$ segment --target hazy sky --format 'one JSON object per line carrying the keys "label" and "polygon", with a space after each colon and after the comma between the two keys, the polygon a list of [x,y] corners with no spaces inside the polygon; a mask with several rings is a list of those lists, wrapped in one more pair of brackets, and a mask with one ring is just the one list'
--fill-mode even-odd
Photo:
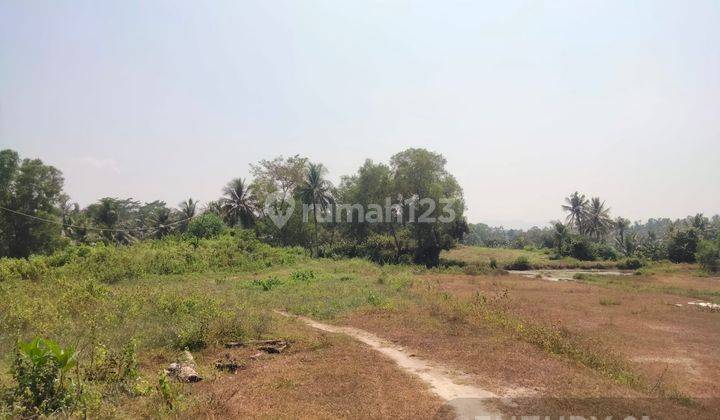
{"label": "hazy sky", "polygon": [[64,171],[67,191],[82,205],[104,196],[162,199],[173,205],[190,196],[206,202],[217,197],[223,184],[234,177],[249,175],[248,164],[266,158],[299,153],[326,164],[333,180],[355,171],[366,158],[387,162],[391,155],[408,147],[423,147],[442,153],[464,189],[470,220],[521,226],[560,217],[561,200],[575,189],[606,199],[614,213],[633,219],[720,212],[720,3],[716,1],[552,1],[548,2],[414,1],[48,1],[0,1],[0,147],[16,149],[23,157],[39,157]]}

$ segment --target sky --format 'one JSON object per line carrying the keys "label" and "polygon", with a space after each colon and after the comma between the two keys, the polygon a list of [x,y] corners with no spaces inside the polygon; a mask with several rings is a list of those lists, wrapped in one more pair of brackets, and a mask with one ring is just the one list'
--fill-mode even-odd
{"label": "sky", "polygon": [[469,221],[523,228],[561,217],[562,199],[576,190],[605,199],[615,215],[638,219],[720,213],[720,1],[660,1],[324,1],[0,1],[0,148],[16,149],[22,157],[38,158],[63,170],[66,191],[83,206],[103,196],[130,197],[145,201],[160,199],[173,206],[190,196],[203,202],[218,198],[223,185],[234,177],[249,177],[249,163],[297,153],[324,164],[332,181],[355,172],[367,157],[381,163],[408,147],[422,147],[442,154],[464,190]]}

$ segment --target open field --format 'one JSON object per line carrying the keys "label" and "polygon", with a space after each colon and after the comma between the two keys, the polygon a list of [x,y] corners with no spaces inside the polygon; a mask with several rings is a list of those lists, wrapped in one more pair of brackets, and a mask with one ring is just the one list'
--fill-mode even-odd
{"label": "open field", "polygon": [[[430,412],[448,413],[443,400],[431,393],[426,383],[399,368],[392,361],[345,335],[320,332],[274,312],[278,309],[331,323],[362,328],[417,355],[463,373],[463,380],[502,398],[490,403],[503,413],[597,413],[650,413],[654,415],[714,417],[720,409],[720,353],[720,311],[686,304],[693,299],[717,300],[720,278],[696,276],[694,266],[650,267],[640,276],[584,276],[573,281],[553,282],[504,274],[464,275],[452,270],[427,269],[414,266],[379,266],[363,260],[315,260],[296,254],[257,249],[252,264],[207,269],[176,274],[142,274],[111,283],[65,276],[62,270],[73,273],[72,264],[50,269],[34,280],[19,278],[0,282],[2,382],[7,389],[13,385],[7,372],[12,360],[15,340],[43,336],[78,347],[81,365],[76,378],[83,390],[74,412],[100,417],[204,415],[214,417],[261,416],[298,417],[417,417]],[[164,383],[161,373],[184,347],[193,351],[203,381],[195,384]],[[225,350],[222,343],[281,337],[291,341],[291,348],[280,354],[250,358],[258,351],[251,346]],[[119,370],[111,355],[126,354],[132,342],[131,359],[137,360],[138,374],[121,377],[100,373]],[[227,354],[244,365],[235,375],[214,370],[213,363]],[[136,261],[138,267],[156,258],[150,255]]]}

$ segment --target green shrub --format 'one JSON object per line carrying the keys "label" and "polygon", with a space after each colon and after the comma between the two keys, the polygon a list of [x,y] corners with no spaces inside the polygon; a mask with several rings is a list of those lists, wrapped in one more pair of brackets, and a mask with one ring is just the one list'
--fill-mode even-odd
{"label": "green shrub", "polygon": [[188,226],[187,231],[188,234],[196,238],[212,238],[221,234],[225,228],[224,223],[220,217],[212,213],[205,213],[191,221]]}
{"label": "green shrub", "polygon": [[569,250],[569,255],[579,260],[584,261],[591,261],[595,259],[590,242],[584,237],[577,236],[572,238],[570,243]]}
{"label": "green shrub", "polygon": [[590,246],[590,251],[594,258],[598,258],[604,260],[618,260],[619,255],[616,249],[609,245],[604,243],[592,243]]}
{"label": "green shrub", "polygon": [[96,346],[93,350],[92,363],[85,368],[84,375],[86,379],[94,381],[99,381],[115,383],[135,380],[139,374],[139,367],[136,352],[136,344],[135,340],[130,340],[124,345],[120,351],[114,350],[102,345]]}
{"label": "green shrub", "polygon": [[273,288],[283,283],[276,277],[269,277],[271,278],[263,279],[257,279],[253,280],[253,284],[260,287],[261,289],[265,291],[269,291]]}
{"label": "green shrub", "polygon": [[519,256],[510,264],[506,266],[506,269],[511,270],[528,270],[532,269],[532,265],[530,263],[529,259],[525,256]]}
{"label": "green shrub", "polygon": [[53,341],[37,338],[27,343],[19,343],[16,358],[13,366],[12,373],[17,385],[13,397],[13,403],[19,405],[26,411],[26,415],[33,417],[39,414],[47,414],[54,413],[70,405],[72,401],[72,391],[68,385],[66,375],[76,364],[76,351],[72,348],[63,348]]}
{"label": "green shrub", "polygon": [[47,257],[43,256],[32,256],[28,259],[18,259],[4,258],[0,259],[0,281],[14,280],[26,280],[37,281],[48,275],[51,269],[47,262]]}
{"label": "green shrub", "polygon": [[305,269],[307,270],[301,270],[293,271],[290,276],[293,281],[301,282],[305,282],[306,283],[310,281],[315,278],[315,274],[313,270],[309,269]]}
{"label": "green shrub", "polygon": [[694,227],[689,229],[675,232],[671,234],[668,240],[667,247],[668,258],[673,262],[695,262],[695,255],[699,241],[699,236],[697,231]]}
{"label": "green shrub", "polygon": [[636,258],[628,258],[617,264],[618,268],[622,269],[635,270],[640,268],[643,266],[643,262],[640,259]]}
{"label": "green shrub", "polygon": [[703,270],[714,273],[720,271],[720,240],[715,242],[707,241],[703,241],[699,244],[698,249],[696,254],[696,258]]}

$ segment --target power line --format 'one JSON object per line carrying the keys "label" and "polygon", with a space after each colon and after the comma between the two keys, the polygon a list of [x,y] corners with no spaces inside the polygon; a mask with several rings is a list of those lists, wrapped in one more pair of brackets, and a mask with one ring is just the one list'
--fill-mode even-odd
{"label": "power line", "polygon": [[169,223],[163,224],[158,227],[144,227],[132,229],[122,229],[100,228],[88,226],[82,226],[70,224],[66,224],[60,221],[45,218],[28,214],[4,207],[0,205],[0,210],[4,210],[18,215],[44,222],[53,224],[68,228],[83,229],[104,232],[127,233],[129,234],[133,232],[144,231],[156,231],[163,228],[172,226],[191,220],[201,215],[199,214],[184,219]]}

